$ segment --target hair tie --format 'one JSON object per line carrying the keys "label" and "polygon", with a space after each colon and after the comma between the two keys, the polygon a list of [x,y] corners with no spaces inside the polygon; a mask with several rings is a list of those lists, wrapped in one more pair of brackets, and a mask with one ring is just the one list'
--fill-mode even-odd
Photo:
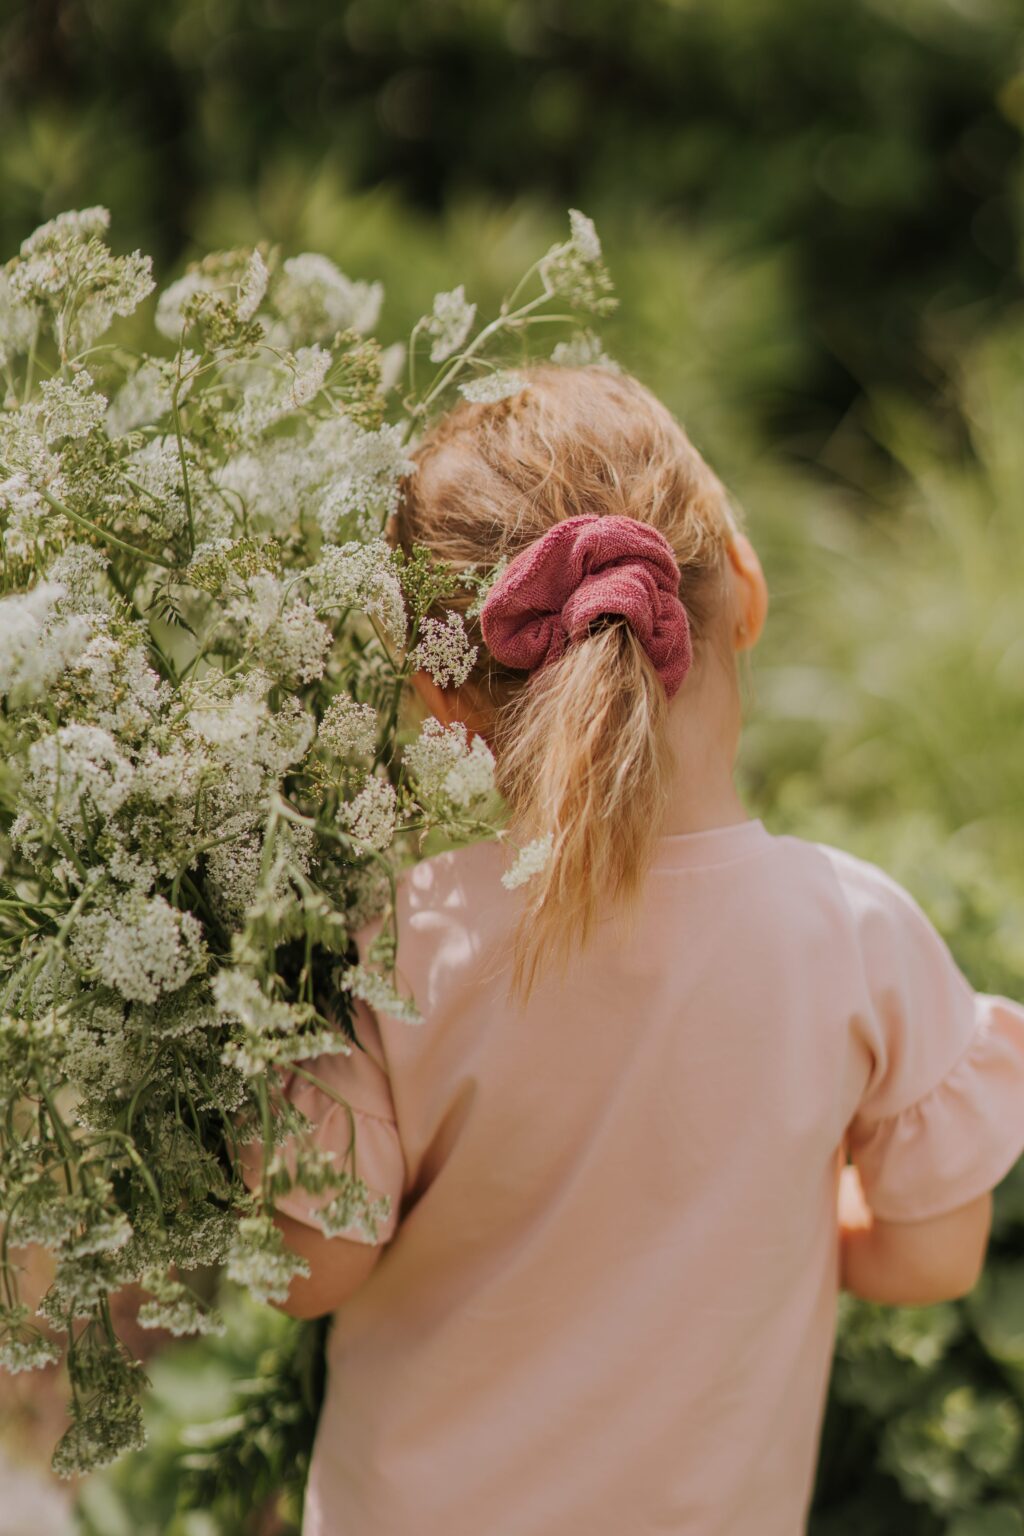
{"label": "hair tie", "polygon": [[679,568],[671,545],[659,530],[630,516],[586,514],[561,520],[513,558],[491,588],[479,614],[484,641],[497,662],[531,672],[560,657],[568,643],[582,635],[597,616],[610,613],[624,616],[642,643],[671,698],[680,687],[692,663],[692,642],[687,611],[678,594]]}

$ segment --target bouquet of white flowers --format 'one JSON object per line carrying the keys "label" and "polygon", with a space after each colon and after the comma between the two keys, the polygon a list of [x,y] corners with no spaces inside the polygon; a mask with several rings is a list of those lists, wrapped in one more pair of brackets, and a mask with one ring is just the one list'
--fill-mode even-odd
{"label": "bouquet of white flowers", "polygon": [[[217,1264],[261,1300],[283,1299],[304,1262],[285,1249],[271,1215],[291,1181],[278,1149],[298,1138],[297,1183],[313,1192],[333,1190],[323,1230],[374,1233],[383,1211],[354,1171],[316,1153],[305,1119],[283,1097],[275,1067],[353,1047],[322,1006],[328,994],[343,1026],[353,996],[415,1021],[415,1000],[395,995],[395,926],[386,920],[371,955],[354,956],[349,936],[372,916],[391,912],[395,877],[435,826],[457,839],[495,829],[492,759],[483,741],[432,721],[404,740],[400,708],[407,676],[422,667],[442,686],[464,681],[476,653],[457,614],[440,617],[446,593],[486,590],[494,572],[443,568],[419,548],[406,555],[385,538],[417,428],[456,396],[494,401],[522,386],[508,358],[534,320],[606,313],[614,303],[592,222],[572,210],[570,238],[545,253],[483,329],[461,287],[439,295],[405,344],[383,349],[371,336],[383,298],[379,284],[351,281],[322,254],[282,258],[275,247],[215,252],[160,294],[154,317],[164,356],[98,339],[155,289],[148,256],[111,254],[104,207],[62,213],[27,238],[0,277],[0,752],[0,1365],[17,1372],[67,1356],[71,1422],[53,1456],[60,1474],[91,1469],[143,1443],[142,1368],[114,1330],[109,1295],[133,1282],[149,1293],[138,1322],[182,1335],[218,1329],[220,1322],[182,1275]],[[36,1315],[19,1298],[17,1248],[34,1242],[52,1250],[55,1274]],[[239,1142],[263,1141],[262,1185],[250,1192],[235,1168]],[[556,361],[600,360],[594,333],[581,330],[554,350]]]}

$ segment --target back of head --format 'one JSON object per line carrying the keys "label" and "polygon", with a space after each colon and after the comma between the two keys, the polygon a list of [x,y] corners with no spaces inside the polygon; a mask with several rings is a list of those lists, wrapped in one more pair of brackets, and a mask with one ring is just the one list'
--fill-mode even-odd
{"label": "back of head", "polygon": [[[660,530],[676,555],[696,669],[710,640],[722,598],[726,546],[737,525],[722,486],[667,409],[637,380],[604,367],[538,364],[519,370],[528,382],[518,393],[488,404],[463,401],[433,427],[412,454],[416,469],[406,482],[396,521],[397,540],[407,549],[417,542],[457,568],[492,566],[525,550],[560,521],[580,515],[626,515]],[[664,684],[634,630],[619,616],[607,615],[567,647],[557,659],[529,673],[504,665],[486,650],[478,618],[466,618],[467,630],[480,649],[468,684],[490,721],[498,784],[519,841],[552,836],[549,860],[525,887],[525,905],[514,945],[513,990],[525,999],[544,960],[563,961],[586,945],[603,902],[633,906],[660,829],[673,763],[666,727],[668,700]],[[438,605],[466,613],[473,596]]]}

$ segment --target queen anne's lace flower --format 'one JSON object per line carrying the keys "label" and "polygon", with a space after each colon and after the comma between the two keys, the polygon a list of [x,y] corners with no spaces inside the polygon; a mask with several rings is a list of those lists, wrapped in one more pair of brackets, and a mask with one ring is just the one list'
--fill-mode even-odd
{"label": "queen anne's lace flower", "polygon": [[337,757],[367,755],[373,752],[376,744],[378,727],[377,713],[371,704],[357,702],[346,696],[339,696],[328,706],[319,725],[318,738],[327,750]]}
{"label": "queen anne's lace flower", "polygon": [[289,402],[294,409],[306,404],[313,399],[322,386],[332,361],[330,353],[317,345],[300,348],[295,355],[295,372],[289,395]]}
{"label": "queen anne's lace flower", "polygon": [[106,432],[114,440],[140,425],[158,422],[171,410],[171,387],[160,364],[148,358],[120,388],[107,408],[105,420]]}
{"label": "queen anne's lace flower", "polygon": [[339,817],[355,838],[376,850],[384,850],[392,841],[397,820],[397,801],[395,791],[389,781],[372,776],[352,801],[339,806]]}
{"label": "queen anne's lace flower", "polygon": [[540,273],[547,295],[564,299],[572,306],[600,314],[611,313],[617,302],[612,296],[611,284],[603,264],[601,244],[592,220],[574,208],[570,213],[570,240],[552,247],[540,263]]}
{"label": "queen anne's lace flower", "polygon": [[462,811],[480,808],[494,789],[494,757],[483,738],[476,734],[471,744],[467,744],[467,728],[461,721],[446,725],[434,718],[428,718],[423,725],[418,739],[404,749],[404,762],[414,781],[419,799],[428,807],[444,809],[450,807]]}
{"label": "queen anne's lace flower", "polygon": [[606,354],[600,340],[594,332],[588,329],[583,329],[570,339],[556,344],[551,355],[552,362],[564,366],[572,367],[599,366],[616,373],[621,371],[620,366]]}
{"label": "queen anne's lace flower", "polygon": [[423,1024],[424,1020],[412,998],[400,996],[384,976],[361,965],[355,965],[346,970],[341,981],[342,989],[367,1002],[372,1007],[400,1021],[413,1025]]}
{"label": "queen anne's lace flower", "polygon": [[255,1299],[264,1302],[283,1302],[287,1300],[292,1279],[298,1276],[307,1277],[310,1273],[309,1262],[285,1248],[281,1232],[267,1216],[241,1218],[238,1224],[234,1243],[228,1256],[227,1274],[230,1279],[246,1287]]}
{"label": "queen anne's lace flower", "polygon": [[207,963],[200,922],[190,913],[172,907],[161,894],[145,898],[132,894],[110,911],[84,912],[71,938],[71,949],[79,964],[117,990],[125,999],[152,1002],[163,994],[177,990]]}
{"label": "queen anne's lace flower", "polygon": [[439,687],[460,686],[468,679],[478,653],[478,647],[469,642],[462,617],[457,613],[449,609],[445,621],[429,618],[422,620],[420,628],[420,638],[411,658],[414,666],[428,672]]}
{"label": "queen anne's lace flower", "polygon": [[385,424],[375,432],[361,432],[350,441],[344,468],[327,482],[316,508],[316,515],[326,540],[336,540],[348,528],[367,541],[381,530],[384,522],[398,507],[400,477],[411,472],[414,463],[405,454],[402,424]]}
{"label": "queen anne's lace flower", "polygon": [[476,314],[476,305],[467,302],[463,285],[459,285],[456,289],[435,295],[432,314],[423,321],[424,332],[434,340],[429,354],[432,362],[442,362],[458,351],[464,344],[471,330]]}
{"label": "queen anne's lace flower", "polygon": [[530,842],[520,848],[511,866],[501,877],[502,885],[511,890],[518,888],[542,871],[549,861],[552,849],[552,834],[548,833],[543,837]]}
{"label": "queen anne's lace flower", "polygon": [[19,302],[12,293],[10,278],[0,269],[0,367],[19,354],[28,352],[38,331],[39,311],[32,305]]}
{"label": "queen anne's lace flower", "polygon": [[249,264],[238,286],[238,300],[237,307],[239,319],[247,322],[255,315],[266,292],[269,276],[269,270],[260,251],[254,249]]}
{"label": "queen anne's lace flower", "polygon": [[518,373],[508,370],[497,370],[459,386],[460,391],[467,400],[478,403],[493,403],[519,393],[526,385],[526,380]]}
{"label": "queen anne's lace flower", "polygon": [[28,697],[38,697],[52,684],[61,672],[83,653],[92,633],[91,623],[85,617],[73,614],[66,618],[59,617],[57,604],[67,595],[68,588],[58,581],[44,581],[28,592],[0,598],[0,698],[22,689]]}
{"label": "queen anne's lace flower", "polygon": [[107,406],[107,399],[95,390],[93,378],[83,367],[69,384],[58,378],[44,380],[40,387],[42,405],[40,412],[45,442],[51,443],[64,438],[82,438],[102,422]]}
{"label": "queen anne's lace flower", "polygon": [[39,739],[29,750],[25,788],[28,799],[48,817],[54,817],[73,841],[83,841],[83,813],[106,819],[114,814],[130,793],[134,772],[132,764],[109,733],[99,727],[73,723]]}
{"label": "queen anne's lace flower", "polygon": [[301,341],[327,341],[340,331],[351,329],[365,333],[376,327],[384,290],[379,282],[368,283],[349,280],[327,257],[317,253],[303,253],[285,261],[274,295],[276,309],[284,322],[292,344]]}
{"label": "queen anne's lace flower", "polygon": [[322,547],[319,560],[308,572],[308,581],[313,602],[318,612],[339,615],[351,607],[375,616],[389,639],[400,646],[405,640],[407,621],[404,600],[392,552],[382,537],[364,544],[354,541],[339,546],[329,544]]}

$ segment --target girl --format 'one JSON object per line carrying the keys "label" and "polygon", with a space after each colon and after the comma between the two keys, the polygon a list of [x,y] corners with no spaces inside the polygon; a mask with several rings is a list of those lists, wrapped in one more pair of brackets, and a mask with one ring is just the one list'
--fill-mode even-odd
{"label": "girl", "polygon": [[[416,677],[419,694],[442,722],[463,721],[492,745],[515,839],[547,859],[525,884],[505,883],[507,843],[490,839],[420,862],[398,883],[399,977],[426,1019],[419,1027],[359,1005],[355,1024],[364,1049],[313,1064],[355,1110],[359,1173],[393,1204],[377,1245],[320,1235],[315,1212],[325,1199],[296,1191],[282,1200],[279,1224],[312,1273],[293,1285],[286,1309],[301,1317],[331,1313],[327,1390],[308,1487],[304,1536],[795,1536],[805,1528],[830,1367],[838,1288],[893,1305],[962,1297],[978,1279],[988,1241],[992,1190],[1024,1151],[1024,1006],[973,990],[918,904],[879,868],[830,846],[774,834],[746,812],[732,780],[742,715],[736,656],[756,644],[768,607],[763,573],[718,481],[670,415],[636,380],[601,367],[535,366],[520,393],[494,403],[460,403],[418,447],[393,534],[459,566],[508,562],[470,628],[480,647],[474,672],[459,691]],[[328,1094],[295,1077],[288,1092],[315,1124],[320,1145],[346,1150],[350,1121]],[[357,935],[363,957],[383,918]]]}

